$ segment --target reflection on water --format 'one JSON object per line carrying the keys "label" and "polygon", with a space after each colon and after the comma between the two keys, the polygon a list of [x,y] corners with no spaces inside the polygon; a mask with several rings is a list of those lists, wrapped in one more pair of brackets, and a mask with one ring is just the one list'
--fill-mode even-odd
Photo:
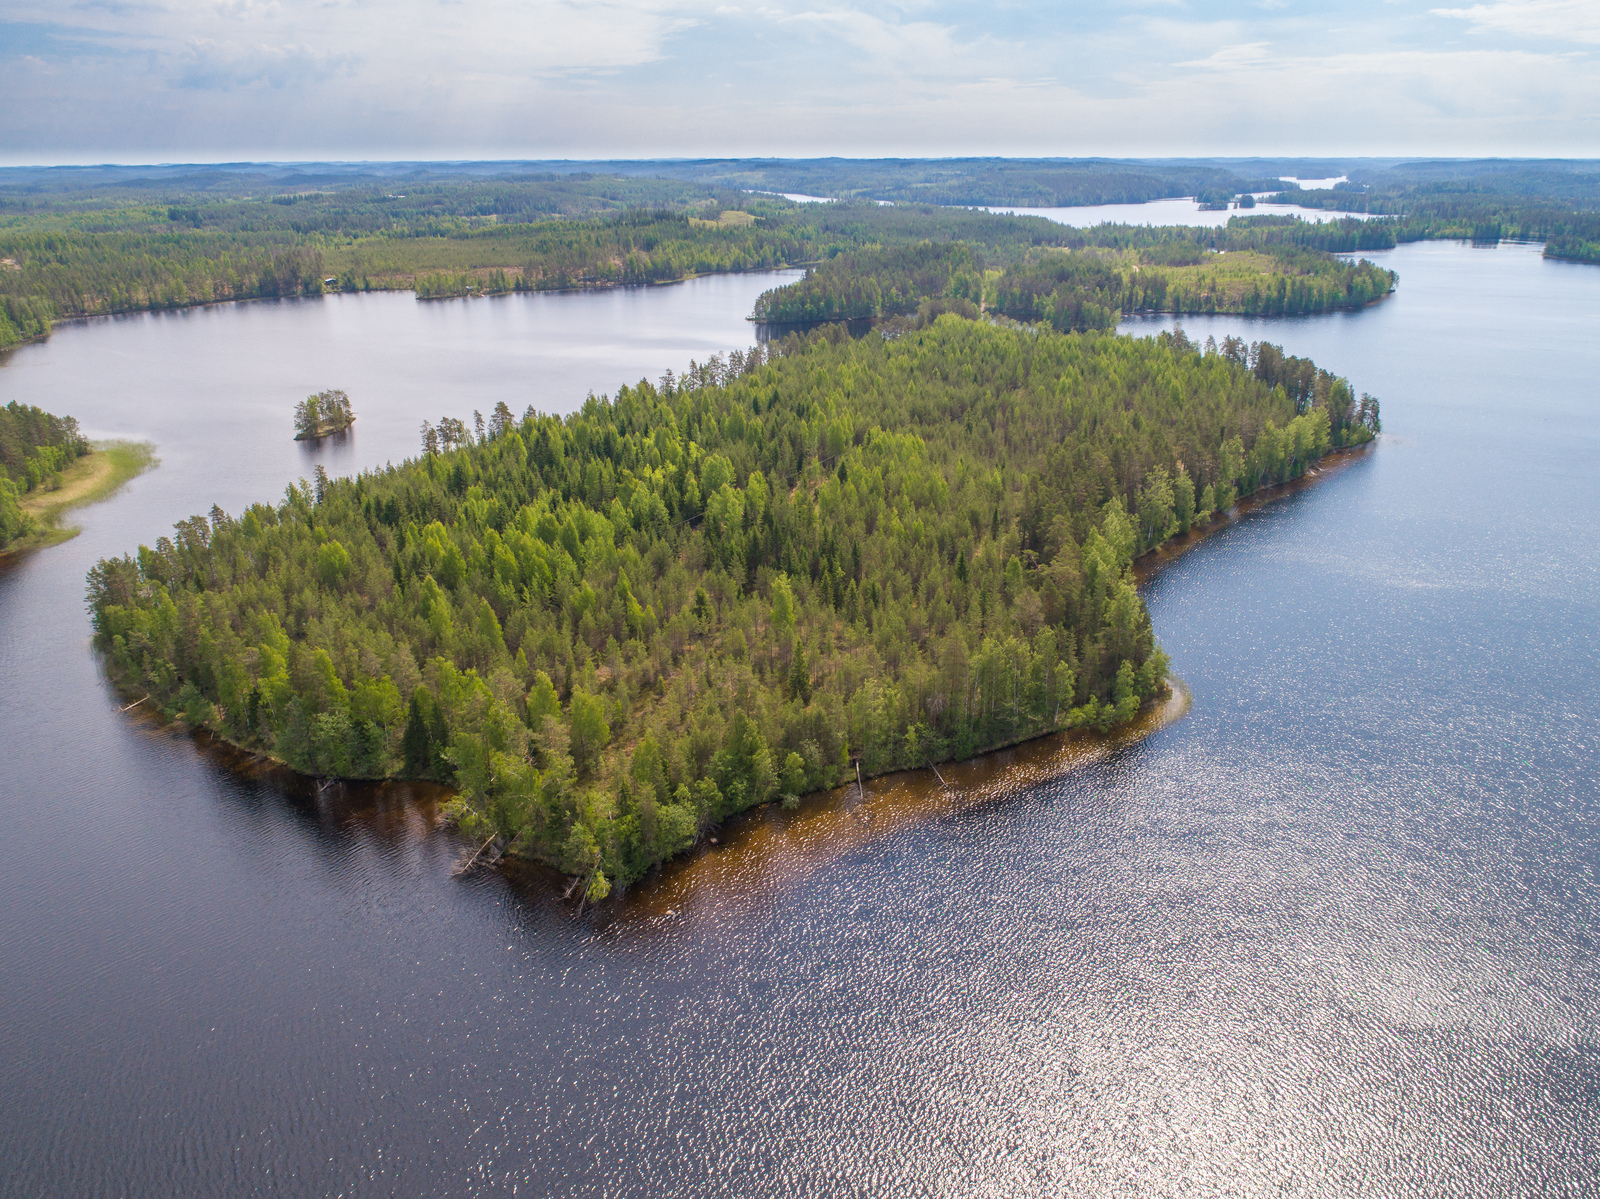
{"label": "reflection on water", "polygon": [[0,394],[80,413],[93,431],[153,434],[164,462],[114,503],[84,510],[82,537],[0,573],[0,727],[7,819],[0,855],[0,1184],[5,1195],[371,1194],[1490,1195],[1593,1193],[1600,1150],[1600,822],[1595,728],[1600,727],[1600,554],[1588,527],[1600,505],[1594,397],[1600,271],[1541,261],[1536,248],[1427,244],[1375,255],[1404,281],[1383,306],[1312,320],[1184,319],[1189,334],[1277,339],[1383,397],[1386,437],[1318,482],[1258,507],[1150,573],[1143,584],[1156,629],[1194,701],[1186,714],[1138,739],[1042,741],[934,778],[922,771],[746,818],[710,848],[580,920],[543,878],[451,873],[462,843],[432,829],[434,794],[400,785],[319,790],[118,708],[87,647],[83,571],[193,511],[275,495],[304,466],[286,412],[308,390],[345,385],[362,414],[338,470],[408,453],[417,420],[600,389],[738,344],[761,279],[545,304],[418,306],[394,296],[229,308],[71,329],[0,366]]}
{"label": "reflection on water", "polygon": [[674,914],[688,902],[711,902],[722,908],[763,893],[861,849],[871,841],[901,833],[917,822],[945,819],[977,805],[1007,801],[1017,793],[1061,777],[1126,748],[1180,718],[1190,703],[1181,681],[1175,680],[1171,696],[1110,735],[1076,732],[1043,737],[963,763],[948,763],[934,769],[899,772],[811,797],[791,812],[773,803],[729,822],[718,834],[716,843],[665,869],[609,906],[607,916],[625,921],[648,920]]}

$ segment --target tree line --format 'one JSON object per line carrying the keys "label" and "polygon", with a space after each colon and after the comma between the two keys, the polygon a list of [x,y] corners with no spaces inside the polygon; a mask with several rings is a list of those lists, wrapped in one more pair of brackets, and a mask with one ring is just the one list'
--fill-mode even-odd
{"label": "tree line", "polygon": [[[1146,247],[1176,240],[1222,249],[1294,244],[1327,251],[1370,248],[1371,230],[1281,222],[1256,226],[1236,218],[1226,231],[1148,230],[1114,226],[1078,231],[1041,219],[911,203],[806,205],[673,183],[588,177],[530,182],[489,181],[400,194],[331,189],[325,194],[202,196],[161,204],[116,193],[102,203],[73,194],[0,201],[0,346],[46,333],[52,319],[227,301],[315,295],[331,290],[413,289],[423,298],[665,282],[711,272],[754,270],[830,259],[842,253],[931,241],[981,246],[990,265],[1016,260],[1037,247]],[[671,205],[636,206],[649,195],[672,196]],[[737,212],[748,224],[701,219]]]}
{"label": "tree line", "polygon": [[1502,161],[1410,163],[1353,174],[1351,180],[1328,190],[1288,192],[1274,197],[1276,201],[1307,207],[1369,213],[1384,218],[1366,223],[1386,230],[1398,242],[1446,239],[1470,240],[1481,243],[1509,240],[1545,242],[1545,256],[1580,261],[1600,261],[1594,246],[1600,243],[1600,176],[1578,163],[1518,162]]}
{"label": "tree line", "polygon": [[1125,251],[1044,249],[988,273],[974,248],[962,243],[924,243],[843,254],[809,270],[805,278],[762,294],[754,304],[754,319],[777,323],[859,319],[911,314],[933,299],[976,305],[1019,321],[1045,321],[1060,331],[1113,328],[1120,316],[1136,312],[1239,312],[1263,315],[1297,315],[1360,307],[1391,292],[1398,276],[1367,261],[1351,262],[1322,251],[1291,245],[1270,245],[1267,252],[1217,253],[1193,240],[1173,238]]}
{"label": "tree line", "polygon": [[738,810],[866,774],[974,753],[1054,730],[1123,722],[1165,687],[1166,664],[1130,575],[1134,557],[1228,508],[1240,494],[1301,474],[1328,449],[1371,437],[1377,407],[1357,405],[1346,382],[1272,348],[1008,328],[946,315],[919,329],[852,340],[836,326],[623,388],[564,419],[508,409],[423,426],[419,458],[353,478],[291,485],[281,502],[191,518],[135,555],[97,563],[88,586],[98,643],[121,684],[147,692],[164,711],[319,776],[435,778],[458,787],[463,826],[586,879],[592,895],[638,877]]}
{"label": "tree line", "polygon": [[32,491],[59,486],[62,470],[89,451],[89,442],[81,433],[75,418],[55,415],[36,407],[12,401],[0,409],[0,550],[32,531],[33,523],[20,507],[21,496]]}

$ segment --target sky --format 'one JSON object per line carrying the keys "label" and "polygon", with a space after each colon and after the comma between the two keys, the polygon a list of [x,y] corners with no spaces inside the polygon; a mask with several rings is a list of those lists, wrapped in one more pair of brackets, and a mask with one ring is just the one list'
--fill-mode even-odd
{"label": "sky", "polygon": [[1421,0],[1185,0],[941,2],[637,0],[0,0],[0,163],[872,155],[1477,155],[1600,156],[1600,0],[1499,0],[1444,8]]}

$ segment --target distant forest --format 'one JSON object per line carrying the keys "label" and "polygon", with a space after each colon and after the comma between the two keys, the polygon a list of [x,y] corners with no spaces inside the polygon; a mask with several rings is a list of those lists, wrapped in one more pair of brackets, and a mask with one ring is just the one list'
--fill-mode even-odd
{"label": "distant forest", "polygon": [[763,294],[754,305],[757,319],[777,323],[870,319],[915,313],[931,302],[954,302],[1026,322],[1045,321],[1059,331],[1111,330],[1121,316],[1135,312],[1238,312],[1259,315],[1302,315],[1359,307],[1390,293],[1397,277],[1365,260],[1354,262],[1292,245],[1217,253],[1192,239],[1151,241],[1140,250],[1046,250],[987,273],[973,248],[963,243],[931,243],[845,253],[809,271],[804,279]]}
{"label": "distant forest", "polygon": [[593,898],[683,850],[733,812],[842,782],[857,761],[867,774],[979,752],[1056,729],[1113,726],[1165,691],[1166,664],[1129,573],[1135,556],[1229,509],[1237,496],[1302,474],[1328,450],[1369,440],[1378,429],[1378,404],[1333,375],[1271,346],[1009,329],[948,314],[918,327],[853,340],[837,325],[622,389],[565,419],[498,408],[486,419],[425,428],[421,457],[395,468],[289,487],[283,502],[190,518],[136,556],[101,561],[89,579],[96,634],[116,677],[170,713],[319,776],[439,778],[460,790],[452,810],[467,831],[580,876]]}
{"label": "distant forest", "polygon": [[[0,348],[46,334],[53,319],[241,299],[312,295],[328,290],[414,289],[423,298],[670,281],[704,273],[820,263],[847,252],[961,240],[977,249],[984,270],[1000,269],[1040,247],[1146,249],[1170,240],[1219,250],[1258,250],[1280,259],[1287,310],[1314,311],[1333,300],[1321,267],[1316,282],[1278,249],[1290,245],[1325,253],[1379,250],[1416,238],[1541,239],[1548,255],[1587,262],[1600,259],[1600,173],[1594,163],[1370,163],[1349,168],[1350,181],[1328,191],[1301,191],[1290,185],[1277,198],[1309,208],[1351,208],[1380,218],[1321,226],[1279,217],[1236,216],[1222,231],[1109,226],[1077,231],[1039,218],[1009,217],[950,205],[1070,205],[1195,195],[1215,208],[1242,194],[1282,187],[1274,175],[1293,163],[967,160],[762,160],[592,164],[605,171],[555,164],[369,167],[0,169]],[[841,197],[842,203],[795,205],[762,193],[781,190]],[[1262,279],[1261,296],[1279,287],[1274,277]],[[1298,277],[1302,296],[1288,297]]]}
{"label": "distant forest", "polygon": [[[658,187],[650,181],[563,177],[541,180],[439,185],[423,197],[342,191],[263,198],[193,198],[183,203],[97,207],[76,198],[58,209],[30,196],[0,226],[0,347],[45,333],[51,319],[173,307],[231,299],[316,295],[328,290],[414,289],[423,298],[670,281],[704,273],[763,269],[826,260],[863,247],[963,241],[981,249],[985,267],[1015,262],[1039,247],[1148,247],[1172,241],[1222,250],[1295,245],[1322,253],[1392,246],[1388,230],[1351,221],[1322,226],[1271,218],[1240,218],[1227,231],[1105,226],[1084,232],[1046,220],[927,205],[858,203],[807,205],[736,193],[696,197],[678,207],[608,208]],[[523,215],[552,204],[600,214],[507,223],[500,209]]]}
{"label": "distant forest", "polygon": [[1381,168],[1354,168],[1348,180],[1329,190],[1288,192],[1274,198],[1301,206],[1385,215],[1398,242],[1461,238],[1489,244],[1503,239],[1544,241],[1546,257],[1600,263],[1600,161],[1478,161],[1408,162]]}

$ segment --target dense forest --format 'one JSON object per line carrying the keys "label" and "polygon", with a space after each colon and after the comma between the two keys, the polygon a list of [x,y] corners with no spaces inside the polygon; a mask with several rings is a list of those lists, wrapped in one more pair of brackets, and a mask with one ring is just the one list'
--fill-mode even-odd
{"label": "dense forest", "polygon": [[312,190],[237,196],[231,174],[213,190],[184,193],[182,177],[171,181],[173,193],[156,199],[126,181],[109,190],[39,194],[0,187],[0,347],[48,332],[50,320],[241,299],[316,295],[328,290],[414,289],[421,298],[665,282],[705,273],[762,269],[821,261],[851,251],[956,239],[981,248],[987,266],[1005,265],[1042,246],[1134,248],[1176,239],[1220,250],[1296,246],[1321,252],[1390,247],[1393,235],[1355,220],[1324,226],[1282,220],[1236,220],[1225,230],[1153,230],[1116,226],[1077,231],[1046,220],[919,204],[805,204],[671,181],[590,175],[435,182],[399,193],[299,176],[283,180]]}
{"label": "dense forest", "polygon": [[190,209],[162,208],[99,214],[112,228],[42,227],[39,219],[0,227],[0,309],[8,324],[27,323],[29,336],[47,328],[49,319],[241,299],[319,294],[329,289],[415,288],[424,296],[664,282],[702,273],[762,269],[823,258],[866,244],[963,239],[1005,252],[1038,244],[1065,244],[1069,230],[1039,218],[1015,218],[961,209],[859,205],[819,206],[743,197],[744,208],[720,208],[712,201],[678,209],[634,209],[599,217],[512,224],[463,220],[444,230],[438,218],[370,233],[364,229],[302,232],[278,223],[246,225],[226,214],[230,207],[274,208],[272,203],[242,200],[213,205],[193,224]]}
{"label": "dense forest", "polygon": [[639,876],[737,810],[839,783],[858,761],[866,773],[963,756],[1052,730],[1119,723],[1164,689],[1166,666],[1131,578],[1132,559],[1262,486],[1298,476],[1329,449],[1371,439],[1378,406],[1340,379],[1266,344],[1192,345],[1180,334],[1144,339],[1007,327],[945,315],[931,323],[851,340],[838,325],[620,390],[565,419],[509,410],[425,427],[419,459],[353,478],[290,485],[282,502],[191,518],[134,557],[100,561],[89,578],[96,637],[116,678],[168,712],[316,775],[428,777],[454,784],[462,826],[585,879],[591,896]]}
{"label": "dense forest", "polygon": [[[844,253],[932,240],[983,246],[986,269],[1014,260],[1018,244],[1137,249],[1162,240],[1183,240],[1224,252],[1298,246],[1311,251],[1361,252],[1421,238],[1544,239],[1548,256],[1592,261],[1600,244],[1600,177],[1591,164],[1474,162],[1361,164],[1334,190],[1286,190],[1278,199],[1308,207],[1351,209],[1384,216],[1319,225],[1276,217],[1236,217],[1223,229],[1064,228],[1038,218],[1013,218],[932,205],[1075,204],[1136,201],[1177,194],[1195,195],[1213,206],[1275,185],[1272,172],[1305,163],[971,160],[719,160],[595,164],[605,171],[555,164],[497,164],[288,167],[0,169],[0,348],[43,334],[57,318],[241,299],[317,294],[324,290],[411,289],[426,297],[667,281],[701,273],[814,263]],[[858,203],[791,205],[760,189],[863,198]],[[1330,299],[1323,282],[1305,285],[1299,304],[1285,292],[1285,310],[1315,311]]]}
{"label": "dense forest", "polygon": [[951,206],[976,205],[1045,207],[1137,203],[1166,197],[1195,196],[1221,203],[1240,194],[1282,187],[1276,175],[1240,174],[1235,168],[1194,162],[975,158],[930,159],[696,160],[673,162],[603,164],[607,170],[643,171],[716,186],[847,199],[854,198]]}
{"label": "dense forest", "polygon": [[1119,316],[1139,311],[1188,313],[1235,312],[1273,316],[1310,314],[1359,307],[1390,293],[1397,277],[1364,259],[1352,263],[1322,251],[1277,243],[1266,250],[1213,251],[1194,239],[1178,238],[1156,241],[1152,237],[1138,250],[1044,250],[987,275],[970,246],[929,243],[843,254],[809,270],[804,279],[763,294],[756,303],[753,316],[765,322],[790,323],[872,318],[913,313],[930,301],[965,303],[1023,321],[1046,321],[1060,331],[1113,328]]}
{"label": "dense forest", "polygon": [[1348,181],[1322,191],[1294,191],[1275,198],[1305,207],[1383,214],[1397,242],[1459,238],[1487,244],[1501,240],[1545,241],[1545,256],[1590,262],[1600,260],[1593,247],[1600,242],[1600,163],[1579,161],[1448,161],[1399,163],[1388,167],[1351,170]]}
{"label": "dense forest", "polygon": [[58,486],[63,469],[89,451],[89,443],[82,435],[74,418],[57,416],[38,408],[13,401],[0,409],[0,550],[31,530],[31,522],[19,505],[20,497],[30,491]]}

